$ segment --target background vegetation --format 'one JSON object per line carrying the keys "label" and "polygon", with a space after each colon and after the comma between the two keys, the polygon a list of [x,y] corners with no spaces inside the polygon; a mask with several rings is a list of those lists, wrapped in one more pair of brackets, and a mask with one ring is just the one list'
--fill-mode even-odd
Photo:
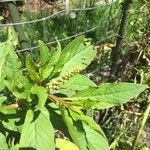
{"label": "background vegetation", "polygon": [[[111,64],[112,58],[111,53],[114,48],[119,37],[118,32],[121,26],[120,24],[122,19],[124,7],[124,1],[117,1],[105,6],[103,1],[91,1],[84,3],[80,3],[77,1],[70,1],[69,8],[72,10],[43,21],[23,25],[24,30],[32,56],[36,59],[37,49],[32,49],[32,47],[36,46],[39,39],[49,44],[50,47],[55,45],[54,41],[57,39],[62,39],[84,32],[85,36],[92,39],[93,43],[97,49],[97,57],[93,63],[85,70],[85,75],[92,79],[95,83],[99,85],[105,82],[120,81],[124,81],[138,83],[150,84],[150,25],[150,2],[147,0],[134,0],[127,11],[128,13],[127,18],[125,21],[124,33],[119,46],[121,53],[120,58],[120,62],[116,69],[115,78],[111,78]],[[131,149],[140,126],[143,113],[147,108],[149,101],[149,91],[147,90],[137,98],[124,105],[101,111],[97,110],[93,111],[93,117],[97,123],[101,125],[106,134],[112,149],[125,150]],[[26,2],[22,3],[16,3],[20,12],[21,21],[26,22],[26,21],[35,20],[47,17],[64,9],[62,2],[60,0],[53,2],[40,1],[33,5],[32,1],[28,6]],[[142,137],[138,144],[137,149],[141,150],[142,149],[150,148],[150,125],[148,120],[142,133]],[[12,21],[11,20],[6,3],[2,3],[0,6],[1,24],[6,24]],[[0,41],[7,39],[7,26],[0,26]],[[63,48],[72,39],[61,41]],[[21,58],[22,56],[22,52],[18,50],[23,48],[19,44],[17,52]],[[85,8],[95,8],[93,9],[76,11],[76,8],[84,9]]]}

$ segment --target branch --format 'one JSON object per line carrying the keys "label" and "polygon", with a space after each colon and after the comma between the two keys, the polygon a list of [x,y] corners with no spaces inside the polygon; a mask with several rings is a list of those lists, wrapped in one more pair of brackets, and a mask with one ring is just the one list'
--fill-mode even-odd
{"label": "branch", "polygon": [[149,103],[146,110],[145,111],[143,115],[143,119],[142,119],[140,127],[138,131],[138,133],[134,142],[133,146],[133,150],[135,150],[138,143],[140,139],[141,134],[147,120],[150,112],[150,101]]}

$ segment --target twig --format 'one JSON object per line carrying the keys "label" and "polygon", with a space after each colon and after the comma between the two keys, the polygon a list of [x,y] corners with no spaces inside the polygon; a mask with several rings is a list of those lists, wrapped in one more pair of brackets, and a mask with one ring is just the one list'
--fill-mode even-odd
{"label": "twig", "polygon": [[64,99],[51,94],[48,94],[48,98],[52,100],[54,102],[64,106],[67,107],[70,105],[70,102],[64,100]]}
{"label": "twig", "polygon": [[145,111],[143,115],[143,118],[140,125],[137,136],[136,136],[133,146],[133,150],[137,149],[136,148],[136,144],[137,145],[140,139],[142,131],[148,118],[150,111],[150,101],[149,103],[146,110]]}
{"label": "twig", "polygon": [[18,109],[19,107],[18,103],[14,103],[16,104],[12,104],[10,105],[4,107],[9,110],[12,109]]}

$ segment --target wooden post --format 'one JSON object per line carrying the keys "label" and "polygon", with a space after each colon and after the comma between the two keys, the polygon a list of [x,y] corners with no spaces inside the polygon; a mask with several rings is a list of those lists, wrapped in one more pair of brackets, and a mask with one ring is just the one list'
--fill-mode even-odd
{"label": "wooden post", "polygon": [[[20,44],[23,49],[25,49],[29,47],[28,44],[27,39],[24,32],[23,28],[21,24],[17,24],[19,25],[14,25],[14,27],[16,31],[18,34]],[[12,19],[13,23],[17,23],[20,22],[20,18],[19,13],[15,4],[15,3],[10,1],[9,3],[8,1],[8,8]],[[28,53],[26,52],[28,51],[24,52],[24,54]]]}
{"label": "wooden post", "polygon": [[120,27],[118,33],[118,37],[116,42],[116,46],[112,49],[111,58],[111,70],[110,74],[112,79],[116,76],[117,70],[117,66],[119,65],[119,61],[122,55],[121,43],[124,36],[126,26],[128,15],[128,11],[130,7],[130,5],[132,2],[132,0],[124,0],[122,12],[122,16],[120,24]]}

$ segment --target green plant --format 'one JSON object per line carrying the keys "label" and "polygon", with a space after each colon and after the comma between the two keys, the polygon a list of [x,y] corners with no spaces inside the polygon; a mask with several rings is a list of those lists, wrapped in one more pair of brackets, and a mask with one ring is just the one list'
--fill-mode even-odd
{"label": "green plant", "polygon": [[[36,42],[40,39],[43,41],[48,42],[52,42],[56,40],[57,39],[63,39],[76,34],[79,34],[87,30],[97,27],[96,30],[92,30],[94,31],[87,33],[89,32],[85,33],[90,37],[96,42],[105,38],[117,32],[118,17],[120,16],[120,4],[116,3],[115,2],[112,6],[111,14],[109,14],[110,10],[109,8],[110,6],[108,5],[96,8],[92,10],[84,11],[71,11],[67,13],[57,16],[55,16],[44,21],[32,23],[24,26],[24,30],[26,35],[27,36],[29,45],[34,46],[36,46]],[[29,18],[27,17],[30,13],[30,20],[34,20],[44,18],[47,16],[52,15],[51,11],[53,10],[49,9],[41,9],[43,10],[38,9],[36,13],[25,11],[21,14],[21,20],[28,21]],[[82,6],[77,6],[77,4],[74,4],[74,6],[71,6],[70,9],[75,8],[82,8]],[[66,45],[67,43],[71,41],[71,40],[67,39],[69,40],[65,40],[60,44],[64,44],[62,46]],[[71,16],[72,13],[76,16],[72,18]],[[91,6],[86,6],[89,7]]]}
{"label": "green plant", "polygon": [[[93,82],[83,75],[78,74],[89,65],[96,55],[96,51],[90,43],[85,40],[83,36],[80,36],[70,43],[61,51],[61,46],[59,42],[56,48],[49,50],[45,44],[41,41],[39,41],[40,51],[39,58],[36,58],[36,62],[29,54],[26,58],[26,65],[27,71],[23,72],[22,70],[22,66],[15,51],[15,47],[17,43],[17,37],[15,32],[10,28],[7,41],[0,43],[0,89],[1,93],[0,98],[1,105],[0,110],[0,145],[2,149],[37,149],[53,150],[57,148],[63,149],[63,144],[67,143],[70,147],[70,143],[75,149],[86,150],[108,150],[109,148],[108,142],[106,137],[100,126],[94,122],[94,121],[87,113],[88,110],[97,108],[98,109],[103,109],[112,107],[126,102],[140,93],[148,86],[129,83],[106,83],[99,87]],[[76,145],[61,139],[55,138],[54,129],[61,131],[67,139],[73,141]]]}

